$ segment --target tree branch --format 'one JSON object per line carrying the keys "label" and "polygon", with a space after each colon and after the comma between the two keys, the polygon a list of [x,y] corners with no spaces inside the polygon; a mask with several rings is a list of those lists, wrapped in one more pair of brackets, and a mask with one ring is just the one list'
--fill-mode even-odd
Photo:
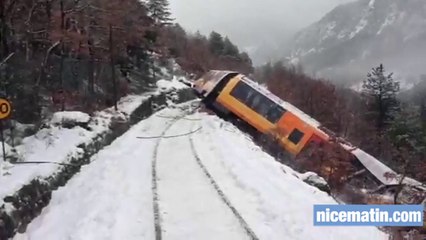
{"label": "tree branch", "polygon": [[15,52],[11,53],[1,62],[0,63],[0,67],[6,63],[15,53],[13,53]]}
{"label": "tree branch", "polygon": [[36,86],[39,86],[40,82],[44,72],[44,69],[47,64],[48,58],[52,50],[56,47],[62,42],[60,41],[55,42],[48,50],[47,50],[45,58],[41,65],[40,73],[36,83]]}
{"label": "tree branch", "polygon": [[25,22],[26,25],[29,25],[30,22],[34,12],[36,8],[40,3],[39,1],[34,2],[33,0],[33,3],[27,17],[27,20]]}

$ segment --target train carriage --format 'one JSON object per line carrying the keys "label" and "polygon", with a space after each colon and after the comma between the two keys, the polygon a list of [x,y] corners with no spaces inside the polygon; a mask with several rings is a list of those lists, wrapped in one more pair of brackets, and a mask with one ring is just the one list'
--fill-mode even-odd
{"label": "train carriage", "polygon": [[276,140],[291,154],[296,155],[300,153],[305,146],[313,142],[328,142],[328,136],[324,132],[317,128],[320,124],[290,104],[283,101],[258,84],[243,75],[236,72],[220,71],[211,71],[206,74],[194,84],[194,88],[203,99],[203,102],[209,107],[214,109],[222,116],[234,115],[243,120],[262,134],[272,136]]}

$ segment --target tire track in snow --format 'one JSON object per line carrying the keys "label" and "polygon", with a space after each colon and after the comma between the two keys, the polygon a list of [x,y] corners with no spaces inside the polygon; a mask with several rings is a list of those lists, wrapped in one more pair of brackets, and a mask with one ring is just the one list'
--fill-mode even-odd
{"label": "tire track in snow", "polygon": [[219,196],[222,201],[232,212],[246,232],[250,238],[250,239],[255,240],[259,240],[259,239],[242,216],[226,196],[203,163],[197,151],[196,151],[192,136],[190,136],[189,139],[192,153],[198,165],[202,170],[204,174],[208,179],[211,184]]}

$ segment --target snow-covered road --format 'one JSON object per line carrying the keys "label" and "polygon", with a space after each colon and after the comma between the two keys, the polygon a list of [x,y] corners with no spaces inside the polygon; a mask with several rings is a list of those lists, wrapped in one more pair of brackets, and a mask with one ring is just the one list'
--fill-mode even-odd
{"label": "snow-covered road", "polygon": [[[191,107],[187,104],[174,108],[168,108],[141,122],[92,158],[92,163],[82,168],[81,172],[72,178],[66,186],[53,193],[51,204],[29,226],[26,233],[17,235],[14,240],[97,240],[176,239],[266,239],[363,240],[367,239],[378,240],[387,239],[385,235],[374,228],[364,227],[314,227],[312,223],[313,204],[336,203],[333,199],[326,194],[304,183],[293,170],[276,162],[234,127],[216,117],[201,113],[192,113],[180,119]],[[198,129],[195,133],[184,135]],[[176,135],[184,136],[172,138]]]}

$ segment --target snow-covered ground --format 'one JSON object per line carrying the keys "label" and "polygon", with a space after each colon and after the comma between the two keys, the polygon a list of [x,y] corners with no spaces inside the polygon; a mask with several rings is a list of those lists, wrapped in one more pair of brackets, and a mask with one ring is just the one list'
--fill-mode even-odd
{"label": "snow-covered ground", "polygon": [[[191,114],[183,118],[175,118],[185,113],[180,107],[166,109],[139,123],[91,159],[92,163],[86,166],[63,187],[53,193],[51,204],[29,225],[26,233],[15,236],[15,240],[61,240],[156,239],[156,230],[160,230],[163,239],[250,239],[248,232],[252,231],[253,236],[259,239],[320,240],[383,240],[388,238],[374,227],[313,227],[313,204],[331,204],[336,203],[331,197],[315,188],[304,183],[292,169],[276,162],[233,126],[215,117],[200,113]],[[154,218],[155,206],[158,206],[158,218]],[[199,129],[194,134],[184,134]]]}
{"label": "snow-covered ground", "polygon": [[187,88],[187,86],[186,86],[180,82],[176,76],[172,76],[174,77],[169,81],[170,80],[158,80],[156,84],[160,92],[161,91],[168,91],[172,89],[180,89]]}
{"label": "snow-covered ground", "polygon": [[[77,112],[63,112],[55,113],[52,118],[48,123],[50,127],[42,129],[35,134],[24,139],[21,145],[15,147],[21,158],[22,162],[44,162],[67,163],[71,156],[77,156],[82,153],[82,149],[78,147],[81,144],[89,144],[95,137],[107,132],[112,119],[115,117],[127,118],[148,96],[142,96],[133,95],[122,98],[118,104],[118,112],[111,108],[97,112],[91,117],[85,113]],[[24,185],[29,183],[36,178],[44,179],[59,171],[61,166],[57,164],[23,164],[13,165],[3,161],[0,158],[0,206],[5,196],[12,195]],[[73,121],[78,123],[87,122],[88,129],[78,126],[71,128],[64,128],[60,126],[60,121]]]}

